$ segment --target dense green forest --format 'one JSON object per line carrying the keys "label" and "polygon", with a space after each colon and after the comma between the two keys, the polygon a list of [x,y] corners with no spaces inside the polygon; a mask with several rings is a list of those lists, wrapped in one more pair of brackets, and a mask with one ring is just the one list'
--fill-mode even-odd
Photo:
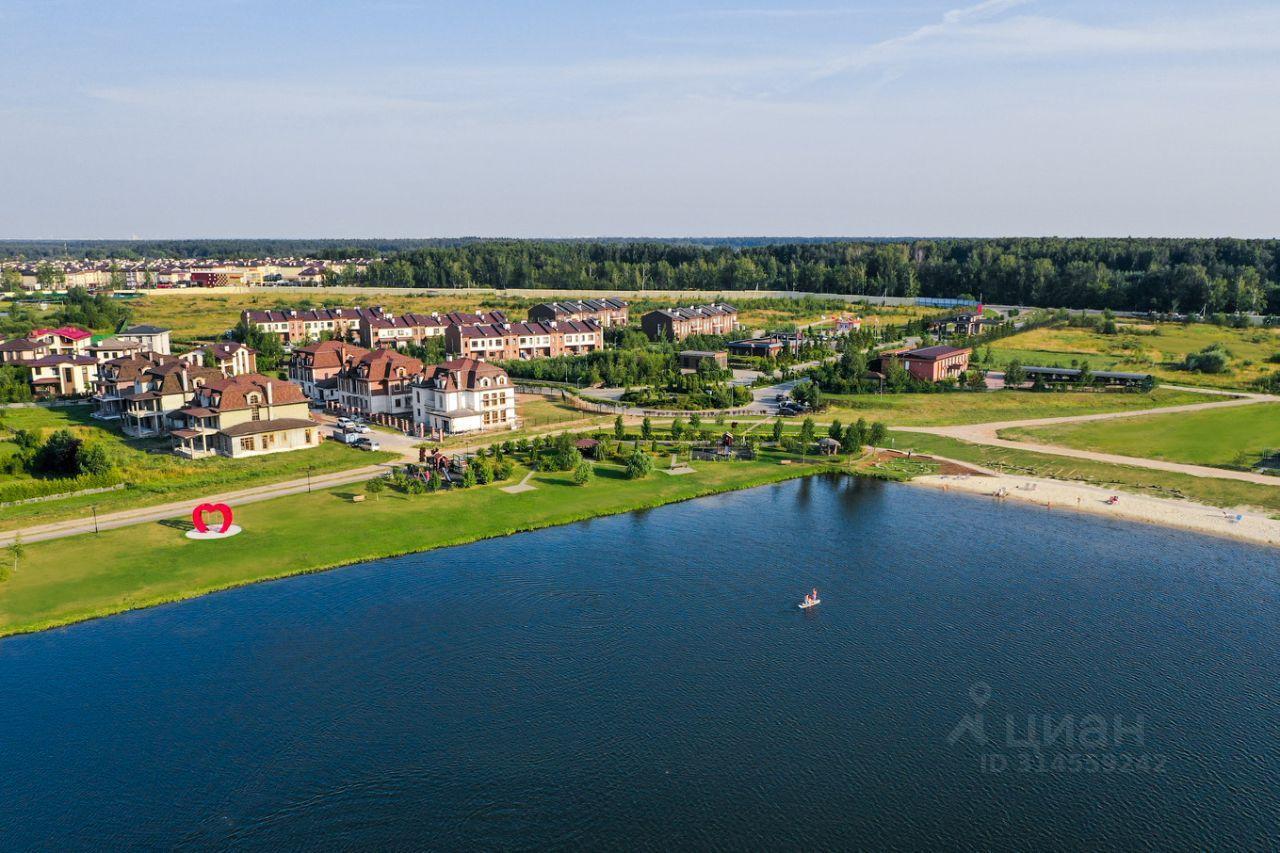
{"label": "dense green forest", "polygon": [[[309,254],[337,258],[362,254],[382,257],[361,272],[349,271],[333,278],[334,283],[443,288],[471,287],[734,291],[776,290],[897,296],[972,297],[991,303],[1143,311],[1280,313],[1280,240],[1032,238],[991,239],[772,241],[762,239],[686,241],[622,240],[568,241],[539,240],[335,241],[187,241],[129,244],[137,254],[163,245],[177,255]],[[1,252],[38,244],[0,243]]]}
{"label": "dense green forest", "polygon": [[696,290],[712,291],[777,290],[897,296],[972,297],[993,303],[1124,310],[1280,312],[1280,241],[1204,240],[1105,240],[1011,239],[1007,240],[939,240],[896,243],[843,242],[778,244],[742,247],[663,243],[638,243],[492,241],[445,248],[422,248],[375,263],[353,281],[391,286]]}

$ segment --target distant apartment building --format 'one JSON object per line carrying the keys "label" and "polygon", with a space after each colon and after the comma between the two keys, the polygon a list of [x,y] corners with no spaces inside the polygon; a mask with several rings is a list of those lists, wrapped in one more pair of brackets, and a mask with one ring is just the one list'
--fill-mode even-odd
{"label": "distant apartment building", "polygon": [[305,395],[314,400],[322,402],[338,399],[337,385],[339,373],[350,364],[369,354],[369,350],[344,341],[328,340],[292,349],[289,366],[289,378],[300,385]]}
{"label": "distant apartment building", "polygon": [[606,297],[607,298],[543,303],[532,307],[529,311],[529,320],[546,323],[558,321],[579,321],[594,320],[604,328],[628,324],[628,303],[618,298]]}
{"label": "distant apartment building", "polygon": [[728,335],[733,333],[739,325],[737,308],[724,303],[714,303],[706,305],[655,310],[644,314],[641,320],[642,330],[653,340],[663,340],[680,341],[692,335]]}
{"label": "distant apartment building", "polygon": [[316,446],[321,442],[320,425],[310,418],[307,400],[300,386],[295,383],[251,373],[229,377],[210,379],[197,388],[187,403],[172,416],[175,453],[193,458],[215,454],[235,458],[304,449]]}
{"label": "distant apartment building", "polygon": [[116,336],[122,340],[138,342],[143,350],[165,355],[171,354],[170,330],[162,327],[151,325],[135,325],[118,332]]}
{"label": "distant apartment building", "polygon": [[431,430],[449,434],[498,429],[513,429],[516,425],[516,395],[506,372],[497,366],[471,358],[461,358],[428,367],[422,376],[412,384],[412,404],[413,420]]}
{"label": "distant apartment building", "polygon": [[369,352],[344,366],[337,376],[337,401],[346,410],[364,414],[410,415],[412,411],[412,381],[422,372],[423,364],[419,359],[406,356],[392,349],[380,349]]}
{"label": "distant apartment building", "polygon": [[332,336],[350,338],[360,323],[363,316],[382,315],[381,309],[373,308],[340,307],[335,308],[267,310],[244,310],[241,318],[250,326],[259,331],[278,335],[284,344],[308,343]]}
{"label": "distant apartment building", "polygon": [[190,274],[190,281],[192,285],[200,287],[255,286],[263,284],[263,273],[258,267],[220,267],[218,268],[192,270]]}
{"label": "distant apartment building", "polygon": [[486,360],[511,360],[586,354],[603,348],[603,330],[595,320],[577,321],[527,322],[450,326],[446,330],[446,349],[451,355]]}

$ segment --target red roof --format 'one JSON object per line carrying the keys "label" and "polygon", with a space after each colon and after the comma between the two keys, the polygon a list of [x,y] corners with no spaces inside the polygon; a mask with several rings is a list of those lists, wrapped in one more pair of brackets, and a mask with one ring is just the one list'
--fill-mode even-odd
{"label": "red roof", "polygon": [[91,333],[79,328],[70,326],[66,326],[55,329],[42,328],[33,330],[29,336],[33,338],[48,335],[58,335],[73,340],[80,340],[86,338],[91,337]]}

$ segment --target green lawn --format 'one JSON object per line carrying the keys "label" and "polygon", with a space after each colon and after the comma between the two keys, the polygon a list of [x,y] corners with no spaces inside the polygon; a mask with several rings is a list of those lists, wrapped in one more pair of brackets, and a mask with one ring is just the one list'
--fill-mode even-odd
{"label": "green lawn", "polygon": [[1138,467],[1088,461],[1013,449],[973,444],[946,437],[904,432],[891,432],[890,437],[898,450],[913,449],[919,452],[937,455],[1012,474],[1076,481],[1159,497],[1187,499],[1223,508],[1253,506],[1273,513],[1280,512],[1280,478],[1275,486],[1221,479],[1199,477]]}
{"label": "green lawn", "polygon": [[[1089,329],[1065,327],[1047,327],[1020,333],[997,341],[989,345],[998,367],[1015,358],[1025,365],[1069,366],[1072,360],[1087,360],[1093,370],[1111,369],[1152,373],[1162,382],[1225,388],[1247,388],[1260,378],[1280,367],[1268,360],[1280,353],[1280,329],[1268,328],[1233,329],[1204,323],[1186,324],[1173,323],[1143,324],[1121,322],[1117,335],[1105,335]],[[1188,372],[1178,367],[1186,355],[1219,343],[1225,345],[1232,355],[1229,372],[1214,375]],[[988,347],[984,346],[978,349],[984,354]]]}
{"label": "green lawn", "polygon": [[825,423],[836,417],[847,423],[860,417],[900,426],[955,425],[1143,409],[1210,401],[1214,399],[1192,392],[1158,388],[1150,393],[1106,392],[1041,392],[1021,391],[963,392],[928,394],[890,394],[826,395],[824,399],[830,403],[830,409],[814,415],[814,419]]}
{"label": "green lawn", "polygon": [[[90,418],[90,405],[53,408],[40,407],[4,410],[0,439],[0,457],[13,452],[12,431],[20,428],[36,431],[44,435],[65,427],[86,440],[100,442],[107,450],[119,481],[127,487],[115,492],[7,507],[0,511],[0,529],[6,530],[84,516],[92,505],[101,513],[155,504],[187,495],[242,488],[305,476],[309,467],[313,475],[360,467],[395,458],[395,454],[386,452],[368,453],[329,440],[312,449],[237,460],[216,457],[192,461],[170,454],[168,441],[132,440],[110,425]],[[31,478],[25,474],[0,475],[0,484]]]}
{"label": "green lawn", "polygon": [[1019,428],[1001,431],[1002,437],[1102,452],[1195,464],[1249,468],[1255,467],[1264,459],[1280,454],[1280,404],[1261,404],[1232,408],[1033,428]]}
{"label": "green lawn", "polygon": [[[182,522],[147,524],[28,545],[16,572],[0,586],[0,635],[33,630],[188,597],[256,581],[487,538],[782,480],[817,471],[817,464],[780,465],[778,456],[764,453],[756,462],[694,463],[695,473],[675,477],[656,471],[643,481],[626,481],[618,464],[597,463],[597,480],[585,487],[573,486],[568,474],[544,473],[533,477],[534,491],[511,495],[496,485],[410,497],[387,491],[358,505],[349,501],[354,486],[294,496],[239,507],[236,519],[245,531],[233,539],[201,542],[185,539]],[[512,483],[525,474],[518,469]]]}

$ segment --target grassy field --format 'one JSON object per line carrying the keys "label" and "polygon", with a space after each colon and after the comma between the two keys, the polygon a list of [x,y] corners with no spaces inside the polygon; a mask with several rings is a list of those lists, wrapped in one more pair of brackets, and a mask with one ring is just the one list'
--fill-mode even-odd
{"label": "grassy field", "polygon": [[1105,392],[1061,392],[999,391],[975,393],[827,395],[823,398],[830,403],[830,409],[813,417],[823,423],[837,417],[846,423],[860,417],[883,421],[889,425],[913,426],[932,425],[942,426],[1144,409],[1210,401],[1214,399],[1194,392],[1158,388],[1150,393]]}
{"label": "grassy field", "polygon": [[[91,418],[89,405],[53,408],[41,407],[3,410],[3,426],[0,430],[0,457],[14,453],[13,429],[29,429],[43,436],[65,427],[81,438],[103,444],[111,459],[119,482],[127,484],[125,489],[113,492],[7,507],[0,511],[0,529],[6,530],[84,516],[92,505],[101,513],[156,504],[202,491],[237,489],[305,476],[309,466],[313,475],[370,465],[396,457],[388,452],[369,453],[328,441],[313,449],[239,460],[217,457],[190,461],[168,453],[168,441],[130,439],[113,427]],[[0,475],[0,485],[29,478],[27,474]]]}
{"label": "grassy field", "polygon": [[410,497],[387,491],[358,505],[349,501],[353,486],[248,505],[237,510],[237,521],[245,531],[233,539],[201,542],[185,539],[181,522],[148,524],[29,545],[16,570],[0,587],[0,635],[22,632],[185,598],[261,580],[450,545],[779,481],[813,472],[818,466],[802,464],[780,465],[776,456],[764,454],[755,462],[695,463],[693,475],[671,476],[658,471],[642,481],[626,480],[618,464],[597,463],[597,479],[586,487],[573,486],[568,474],[544,473],[533,476],[534,491],[508,495],[496,485]]}
{"label": "grassy field", "polygon": [[1000,437],[1059,445],[1093,451],[1195,464],[1250,468],[1280,453],[1280,404],[1261,404],[1242,407],[1164,415],[1155,415],[1119,420],[1003,430]]}
{"label": "grassy field", "polygon": [[[1042,328],[1014,335],[995,342],[990,346],[997,365],[1002,366],[1015,357],[1025,365],[1068,366],[1072,360],[1087,360],[1093,370],[1108,369],[1151,373],[1164,382],[1199,385],[1222,388],[1245,388],[1280,366],[1268,360],[1280,353],[1280,328],[1233,329],[1206,324],[1122,324],[1117,335],[1104,335],[1089,329],[1064,327]],[[1230,371],[1220,374],[1193,373],[1178,368],[1186,355],[1219,343],[1225,345],[1232,355]]]}
{"label": "grassy field", "polygon": [[912,449],[1012,474],[1076,481],[1136,493],[1168,498],[1181,498],[1223,508],[1256,507],[1273,514],[1280,511],[1280,480],[1273,486],[1224,479],[1206,478],[1171,472],[1067,458],[1020,450],[973,444],[946,437],[891,431],[890,436],[898,450]]}
{"label": "grassy field", "polygon": [[[223,294],[207,290],[189,290],[148,295],[132,302],[135,321],[157,324],[172,329],[174,340],[185,341],[216,338],[235,326],[242,310],[284,307],[300,308],[379,305],[394,313],[501,310],[522,319],[532,305],[548,300],[516,296],[428,295],[407,291],[403,294],[317,292],[313,295],[265,290],[248,294]],[[748,328],[767,328],[818,321],[834,312],[836,303],[813,305],[805,302],[783,299],[742,299],[741,323]],[[890,310],[881,317],[881,323],[896,323],[937,311],[908,307]],[[635,324],[643,312],[660,307],[670,307],[670,300],[631,299],[631,314]],[[720,295],[708,293],[704,301],[710,301]]]}
{"label": "grassy field", "polygon": [[416,295],[411,290],[402,295],[381,293],[358,294],[318,292],[314,294],[281,293],[267,289],[249,294],[223,294],[207,290],[187,290],[176,293],[151,294],[132,302],[135,322],[151,323],[173,329],[173,339],[182,341],[217,338],[236,325],[243,309],[260,310],[281,307],[305,308],[379,305],[394,313],[413,311],[420,313],[501,309],[521,314],[539,300],[468,295],[450,296]]}

